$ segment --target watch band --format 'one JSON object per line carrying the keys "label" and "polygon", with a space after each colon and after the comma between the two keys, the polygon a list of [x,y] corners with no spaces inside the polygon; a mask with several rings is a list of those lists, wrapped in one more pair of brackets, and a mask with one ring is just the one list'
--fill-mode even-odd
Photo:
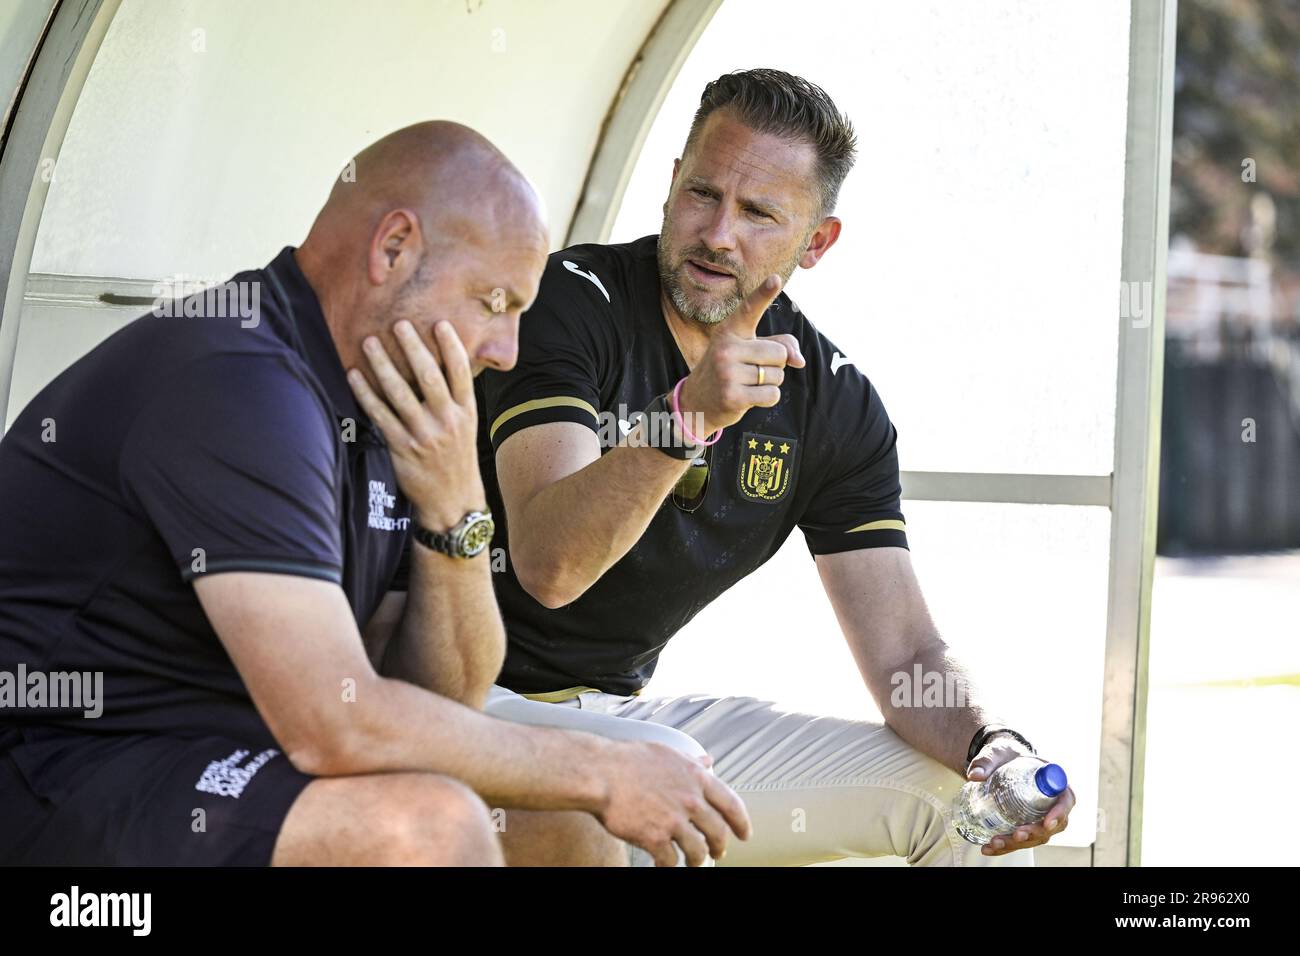
{"label": "watch band", "polygon": [[981,726],[972,739],[967,754],[966,761],[968,765],[983,748],[989,739],[993,736],[1000,733],[1010,735],[1028,748],[1031,753],[1036,755],[1037,751],[1025,737],[1016,731],[1003,725],[993,724]]}
{"label": "watch band", "polygon": [[430,549],[454,558],[473,558],[483,551],[491,540],[494,529],[494,524],[490,511],[475,511],[468,512],[455,526],[445,533],[435,532],[411,520],[411,535],[416,541]]}
{"label": "watch band", "polygon": [[658,440],[651,442],[657,449],[672,458],[683,461],[692,461],[704,452],[704,445],[689,444],[682,435],[679,443],[679,435],[675,426],[668,400],[668,394],[656,396],[643,411],[649,434]]}

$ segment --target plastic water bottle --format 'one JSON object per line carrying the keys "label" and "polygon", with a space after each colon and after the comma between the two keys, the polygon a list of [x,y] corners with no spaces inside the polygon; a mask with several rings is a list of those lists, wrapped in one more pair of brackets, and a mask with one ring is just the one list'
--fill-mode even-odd
{"label": "plastic water bottle", "polygon": [[994,837],[1011,835],[1019,827],[1031,825],[1041,821],[1062,792],[1067,788],[1067,777],[1062,767],[1031,756],[1020,756],[998,767],[987,780],[967,782],[958,793],[953,806],[953,824],[958,833],[969,842],[981,845],[988,844]]}

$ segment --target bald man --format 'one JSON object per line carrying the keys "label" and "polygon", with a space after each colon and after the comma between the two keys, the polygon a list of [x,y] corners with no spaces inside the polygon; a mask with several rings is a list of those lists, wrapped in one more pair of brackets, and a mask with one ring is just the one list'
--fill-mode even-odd
{"label": "bald man", "polygon": [[749,825],[741,802],[701,764],[659,743],[630,743],[501,722],[479,712],[503,659],[504,642],[485,546],[493,531],[476,459],[473,375],[514,365],[519,319],[536,295],[549,244],[539,199],[520,173],[490,143],[466,127],[438,121],[401,129],[364,150],[333,189],[301,248],[286,247],[270,264],[138,319],[75,363],[35,397],[0,443],[0,825],[0,864],[494,864],[510,862],[614,862],[625,839],[671,865],[678,845],[706,835],[715,856]]}

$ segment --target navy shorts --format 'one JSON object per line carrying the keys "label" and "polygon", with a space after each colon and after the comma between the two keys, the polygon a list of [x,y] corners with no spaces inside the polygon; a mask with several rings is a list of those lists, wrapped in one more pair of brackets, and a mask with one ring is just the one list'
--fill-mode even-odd
{"label": "navy shorts", "polygon": [[0,733],[0,865],[163,866],[265,866],[271,862],[275,842],[291,806],[313,778],[296,770],[282,753],[266,740],[243,742],[218,735],[186,738],[157,735],[110,735],[11,728]]}

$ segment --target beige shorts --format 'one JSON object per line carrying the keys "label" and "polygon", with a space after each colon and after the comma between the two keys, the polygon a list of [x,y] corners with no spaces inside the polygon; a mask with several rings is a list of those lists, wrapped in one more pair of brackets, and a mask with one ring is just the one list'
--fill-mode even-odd
{"label": "beige shorts", "polygon": [[733,840],[721,865],[802,865],[845,858],[897,857],[917,866],[1033,866],[1033,848],[990,857],[960,837],[951,826],[951,803],[964,781],[960,775],[907,744],[884,724],[799,714],[753,698],[692,696],[648,699],[616,696],[592,690],[558,692],[546,702],[529,699],[498,686],[488,694],[485,712],[499,718],[527,724],[585,731],[614,739],[662,742],[692,756],[707,753],[714,759],[713,770],[743,798],[755,829],[749,841]]}

